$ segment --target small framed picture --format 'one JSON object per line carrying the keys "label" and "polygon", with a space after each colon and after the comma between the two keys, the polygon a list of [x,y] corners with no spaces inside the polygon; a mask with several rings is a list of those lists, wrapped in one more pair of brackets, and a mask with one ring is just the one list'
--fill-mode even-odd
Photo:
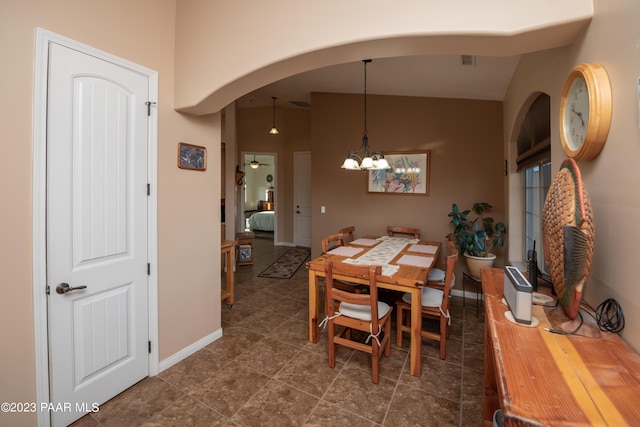
{"label": "small framed picture", "polygon": [[203,171],[206,170],[207,158],[207,154],[206,147],[199,146],[180,142],[178,145],[178,153],[177,164],[179,168],[186,169]]}
{"label": "small framed picture", "polygon": [[399,194],[410,195],[429,196],[430,155],[430,151],[415,151],[413,152],[393,152],[385,153],[385,156],[391,168],[387,170],[368,170],[367,193],[372,194]]}

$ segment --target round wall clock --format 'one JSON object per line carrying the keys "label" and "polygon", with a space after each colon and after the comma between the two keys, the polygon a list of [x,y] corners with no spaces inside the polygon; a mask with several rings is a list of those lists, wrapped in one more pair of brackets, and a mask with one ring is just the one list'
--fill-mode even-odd
{"label": "round wall clock", "polygon": [[569,75],[565,83],[562,93],[560,107],[560,135],[563,149],[568,156],[577,160],[591,160],[598,156],[606,141],[610,126],[612,111],[612,98],[610,82],[605,70],[600,64],[579,64]]}
{"label": "round wall clock", "polygon": [[273,176],[270,174],[269,173],[266,177],[267,182],[270,183],[273,181]]}

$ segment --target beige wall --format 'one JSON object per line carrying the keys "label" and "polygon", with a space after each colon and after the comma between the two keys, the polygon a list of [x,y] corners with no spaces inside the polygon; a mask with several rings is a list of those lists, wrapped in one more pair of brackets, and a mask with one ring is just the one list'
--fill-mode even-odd
{"label": "beige wall", "polygon": [[[188,0],[177,3],[173,0],[94,0],[5,0],[0,3],[0,44],[3,54],[0,113],[0,127],[3,131],[0,183],[3,204],[0,240],[0,269],[3,285],[11,290],[0,301],[1,338],[0,401],[35,401],[31,214],[32,114],[35,27],[40,27],[159,71],[159,177],[158,200],[160,360],[164,359],[220,328],[218,239],[219,235],[219,177],[215,170],[199,173],[176,169],[176,144],[183,140],[208,147],[210,165],[219,149],[220,109],[245,92],[294,73],[339,62],[360,60],[376,39],[408,29],[420,33],[452,29],[466,35],[447,45],[448,37],[436,37],[429,44],[419,37],[375,44],[380,56],[426,52],[449,53],[448,49],[467,45],[466,53],[489,52],[492,46],[534,49],[547,41],[548,34],[535,38],[539,24],[549,18],[560,28],[564,25],[584,26],[590,17],[591,1],[582,0],[523,4],[500,0],[479,4],[482,10],[469,11],[464,29],[452,23],[460,22],[455,3],[435,10],[435,1],[413,2],[404,10],[367,8],[365,0],[350,9],[341,1],[303,6],[286,0],[251,14],[235,3]],[[639,156],[637,81],[640,59],[638,52],[640,5],[633,0],[596,0],[593,23],[574,46],[524,56],[504,103],[504,132],[494,138],[506,140],[509,159],[514,157],[509,144],[518,110],[532,91],[544,91],[552,96],[552,150],[555,169],[564,158],[558,141],[557,122],[559,92],[570,69],[579,62],[602,62],[612,78],[614,110],[609,140],[598,160],[580,163],[595,208],[597,241],[592,277],[588,285],[588,300],[594,305],[609,295],[622,303],[628,323],[623,335],[636,349],[640,348],[640,288],[635,284],[634,243],[640,237],[634,222],[640,209],[640,201],[632,185],[640,181],[636,160]],[[494,195],[478,185],[465,193],[452,196],[434,182],[453,179],[461,190],[465,175],[458,171],[444,142],[477,150],[473,156],[486,160],[490,184],[506,183],[501,174],[502,148],[492,157],[483,157],[483,143],[492,148],[493,136],[472,133],[438,134],[419,124],[430,115],[402,117],[372,95],[370,136],[373,147],[408,149],[418,148],[433,149],[431,196],[419,202],[393,196],[367,196],[359,176],[335,169],[348,149],[358,146],[361,136],[360,98],[341,98],[354,108],[337,118],[331,111],[331,95],[315,95],[310,132],[291,124],[294,138],[283,142],[280,177],[284,194],[291,194],[292,151],[314,148],[313,170],[327,168],[320,176],[333,185],[317,184],[314,171],[314,216],[325,203],[328,213],[314,221],[314,251],[320,235],[352,222],[363,232],[379,232],[379,225],[396,220],[398,210],[408,225],[418,224],[427,235],[442,236],[447,227],[446,213],[451,201],[469,202]],[[403,111],[417,108],[433,115],[431,100],[398,98],[389,103]],[[34,425],[35,415],[0,415],[0,425]],[[518,202],[516,180],[509,176],[510,216]],[[298,33],[310,38],[291,37],[291,18],[310,14],[318,19],[298,19]],[[174,105],[202,114],[217,113],[197,118],[175,113]],[[381,212],[376,222],[362,223],[361,211]],[[308,56],[302,53],[343,43],[350,45]],[[343,23],[343,32],[326,31],[326,22]],[[240,22],[244,28],[261,28],[261,38],[237,29]],[[345,129],[324,129],[320,125],[326,118]],[[329,192],[343,190],[354,197],[335,198]],[[568,42],[567,38],[557,37],[556,47]],[[632,224],[613,227],[630,217]],[[284,234],[281,240],[292,241],[292,234]],[[274,56],[256,56],[262,52],[275,52]],[[292,216],[284,216],[278,220],[292,222]],[[472,36],[493,28],[486,36]],[[491,199],[503,212],[505,205]],[[178,82],[174,91],[174,66]],[[175,90],[182,98],[174,102]],[[319,26],[310,32],[308,24]],[[515,32],[523,36],[508,39]]]}
{"label": "beige wall", "polygon": [[[170,110],[169,116],[160,127],[160,134],[158,224],[159,330],[160,362],[197,341],[221,329],[220,307],[219,300],[220,294],[220,234],[220,113],[197,118],[182,115]],[[178,169],[176,165],[177,142],[187,142],[208,147],[207,170],[203,172]]]}
{"label": "beige wall", "polygon": [[[366,172],[344,170],[340,167],[349,149],[357,149],[361,142],[363,128],[362,95],[313,94],[312,135],[312,191],[313,195],[312,256],[320,254],[320,239],[346,226],[356,225],[357,236],[385,234],[387,224],[421,228],[422,238],[445,242],[445,237],[451,230],[448,215],[454,202],[465,208],[470,208],[475,201],[486,201],[494,205],[493,213],[496,220],[504,218],[504,182],[502,150],[502,105],[498,102],[409,97],[367,96],[367,123],[369,142],[375,150],[398,151],[431,150],[430,193],[428,197],[391,194],[366,194]],[[375,70],[375,60],[369,67],[370,74]],[[326,214],[320,214],[320,206],[326,206]]]}
{"label": "beige wall", "polygon": [[[176,53],[176,108],[197,115],[217,111],[241,95],[288,76],[317,68],[369,58],[430,54],[470,54],[506,56],[566,45],[573,41],[576,31],[588,23],[592,13],[591,0],[516,2],[509,0],[487,0],[480,2],[444,2],[440,0],[411,0],[398,7],[389,3],[360,0],[327,0],[320,2],[302,2],[291,0],[275,0],[267,2],[253,2],[249,11],[243,2],[201,0],[178,1]],[[254,37],[254,29],[260,29],[260,37]]]}
{"label": "beige wall", "polygon": [[304,109],[276,107],[276,124],[279,131],[278,135],[270,135],[268,132],[272,124],[273,115],[272,107],[268,108],[255,108],[237,109],[237,151],[236,164],[240,165],[242,170],[246,170],[240,157],[242,152],[254,152],[275,153],[277,157],[277,183],[275,196],[277,227],[274,243],[280,245],[293,245],[294,240],[293,229],[293,151],[309,151],[311,147],[310,118],[312,110]]}
{"label": "beige wall", "polygon": [[[551,96],[551,130],[553,170],[555,174],[566,156],[562,150],[559,135],[559,104],[563,84],[572,68],[583,62],[601,63],[607,71],[611,82],[613,98],[613,114],[606,146],[595,160],[578,162],[593,206],[596,233],[594,258],[590,278],[587,283],[585,300],[595,307],[607,298],[614,298],[622,305],[627,325],[621,336],[638,351],[640,346],[640,288],[637,284],[636,258],[638,251],[634,246],[640,238],[640,230],[636,224],[640,208],[640,197],[636,187],[640,180],[640,169],[637,165],[640,154],[640,141],[638,99],[638,78],[640,74],[640,28],[636,22],[640,12],[640,3],[634,0],[616,1],[594,0],[594,20],[587,30],[573,46],[523,56],[504,102],[505,118],[504,123],[510,158],[515,159],[515,137],[513,133],[519,108],[532,92],[544,91]],[[509,191],[511,207],[518,206],[520,194],[518,180],[513,178]],[[512,208],[510,214],[517,221],[517,209]]]}
{"label": "beige wall", "polygon": [[[3,134],[0,174],[0,193],[3,203],[0,239],[0,278],[9,294],[0,299],[1,348],[0,363],[0,402],[34,402],[36,389],[32,268],[32,112],[36,26],[155,70],[159,72],[158,123],[158,198],[159,348],[161,361],[220,328],[219,279],[218,271],[219,209],[216,201],[219,197],[219,176],[215,169],[199,172],[178,170],[176,163],[177,142],[184,141],[209,147],[210,163],[215,164],[219,148],[219,114],[195,118],[176,113],[173,109],[174,37],[175,0],[100,0],[96,1],[22,0],[3,0],[0,4],[0,47],[3,53],[0,87],[3,101],[0,105],[0,128]],[[35,425],[35,414],[0,414],[0,425]]]}
{"label": "beige wall", "polygon": [[[384,233],[388,224],[420,227],[424,238],[442,241],[451,230],[448,216],[453,202],[469,209],[475,201],[486,201],[494,204],[493,215],[497,221],[505,217],[504,189],[506,185],[503,168],[502,104],[498,102],[407,97],[367,96],[368,127],[369,141],[374,148],[391,151],[431,150],[430,196],[376,195],[366,194],[365,173],[341,170],[340,166],[349,149],[356,149],[361,142],[363,126],[362,94],[352,95],[313,93],[311,109],[277,108],[276,121],[281,134],[275,136],[267,134],[271,124],[271,108],[238,109],[238,151],[278,152],[278,195],[285,201],[278,205],[278,241],[282,244],[293,244],[293,159],[292,152],[312,150],[312,257],[320,254],[320,239],[348,225],[356,225],[358,235]],[[500,258],[496,265],[504,265],[505,249],[496,249]],[[319,213],[321,205],[326,206],[326,214]],[[372,73],[376,61],[370,65]]]}

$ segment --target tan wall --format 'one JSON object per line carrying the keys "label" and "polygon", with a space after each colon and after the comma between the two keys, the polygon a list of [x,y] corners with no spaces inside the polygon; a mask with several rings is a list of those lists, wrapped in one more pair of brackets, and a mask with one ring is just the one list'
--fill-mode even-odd
{"label": "tan wall", "polygon": [[[410,1],[401,7],[380,3],[374,4],[365,0],[327,0],[320,2],[302,2],[291,0],[278,0],[267,2],[253,2],[249,11],[243,2],[200,0],[178,1],[176,53],[176,108],[199,115],[217,111],[241,95],[288,76],[317,68],[369,58],[403,55],[444,54],[512,55],[566,45],[572,42],[576,29],[584,27],[592,16],[591,2],[582,0],[565,0],[561,2],[514,2],[510,0],[486,0],[482,2],[443,2],[439,0]],[[256,38],[251,30],[260,28],[260,36]]]}
{"label": "tan wall", "polygon": [[[220,113],[198,118],[181,115],[172,111],[160,128],[159,185],[158,253],[159,299],[158,303],[160,352],[159,359],[161,361],[221,328],[220,299],[220,197]],[[202,172],[179,169],[176,165],[177,142],[186,142],[208,147],[207,170]]]}
{"label": "tan wall", "polygon": [[[0,301],[1,338],[0,401],[35,401],[31,215],[32,113],[35,30],[38,26],[159,71],[159,260],[160,360],[220,328],[217,244],[219,239],[219,176],[213,169],[203,173],[176,170],[176,143],[186,141],[209,147],[211,165],[219,148],[220,115],[195,118],[174,113],[174,65],[178,76],[179,107],[199,104],[218,88],[231,85],[197,114],[217,112],[230,101],[250,90],[293,73],[336,63],[361,59],[368,40],[323,55],[291,57],[316,47],[353,41],[364,34],[371,41],[384,34],[397,34],[410,27],[419,32],[454,28],[468,35],[455,40],[478,52],[487,51],[492,40],[498,47],[524,45],[532,52],[538,41],[535,37],[505,38],[516,23],[533,35],[547,8],[496,0],[491,8],[482,2],[463,28],[451,24],[461,22],[455,5],[434,11],[432,2],[412,3],[421,10],[367,9],[365,1],[353,9],[336,0],[332,4],[300,5],[291,1],[250,14],[235,2],[182,1],[177,9],[175,0],[97,0],[93,1],[29,0],[5,0],[0,3],[0,44],[3,54],[0,113],[0,127],[3,131],[0,188],[3,204],[0,240],[0,269],[3,285],[12,289]],[[353,110],[336,117],[324,95],[315,97],[310,133],[295,129],[291,133],[301,137],[286,141],[288,149],[308,148],[304,135],[312,135],[313,171],[325,168],[319,185],[314,171],[314,214],[317,218],[320,204],[327,204],[327,215],[314,221],[314,251],[320,235],[352,222],[364,232],[380,232],[380,225],[398,219],[421,226],[427,235],[442,236],[448,225],[446,215],[451,201],[468,202],[492,198],[494,190],[476,187],[455,197],[433,185],[436,180],[453,179],[461,190],[464,178],[451,159],[454,154],[444,143],[477,150],[470,159],[486,159],[488,181],[499,186],[502,182],[502,150],[485,158],[481,145],[509,139],[521,104],[532,91],[543,90],[552,96],[552,150],[555,169],[564,157],[558,143],[557,122],[559,92],[570,69],[579,62],[603,62],[613,81],[614,115],[607,145],[598,160],[581,164],[596,214],[597,245],[592,277],[588,285],[588,300],[594,304],[611,295],[623,304],[628,327],[622,336],[639,349],[640,288],[635,284],[634,244],[639,238],[634,222],[640,203],[633,186],[640,178],[635,162],[639,157],[637,82],[640,58],[636,43],[640,36],[636,20],[640,7],[634,0],[595,0],[595,18],[583,37],[574,47],[524,56],[504,104],[504,132],[493,137],[465,131],[467,123],[452,125],[461,134],[455,139],[421,124],[437,114],[425,99],[398,99],[400,110],[420,108],[431,114],[405,117],[388,108],[383,116],[376,116],[377,97],[371,97],[370,135],[373,146],[386,149],[389,143],[401,149],[432,148],[432,197],[417,202],[394,196],[367,196],[364,192],[364,179],[326,165],[339,165],[347,149],[358,146],[361,136],[360,100],[343,99]],[[446,49],[446,36],[429,45],[419,38],[378,45],[380,55]],[[575,0],[553,5],[555,23],[589,20],[589,1]],[[35,415],[1,416],[0,425],[34,425]],[[283,150],[284,193],[290,192],[286,178],[291,172],[292,150]],[[318,40],[291,37],[291,16],[301,17],[309,12],[315,19],[298,19],[299,33]],[[470,32],[497,27],[493,40],[469,36]],[[342,22],[346,32],[326,31],[326,22]],[[380,212],[374,224],[362,221],[362,212]],[[243,28],[261,28],[261,38],[238,30],[239,22]],[[514,182],[507,188],[511,206],[517,206]],[[345,129],[331,129],[320,125],[330,119]],[[183,273],[190,262],[207,267]],[[330,193],[344,191],[353,197],[334,198]],[[266,72],[250,82],[253,71],[264,68]],[[275,57],[255,56],[276,49]],[[505,209],[499,200],[492,200],[501,212]],[[293,4],[302,9],[281,12]],[[319,26],[315,32],[308,28],[309,23]],[[617,225],[631,217],[631,224]],[[388,19],[391,11],[400,19]],[[265,65],[280,60],[275,68]],[[176,41],[174,23],[180,30]],[[257,21],[252,27],[245,18]],[[288,216],[278,220],[292,222]]]}
{"label": "tan wall", "polygon": [[[429,197],[391,194],[366,194],[366,172],[344,170],[340,167],[349,150],[357,148],[361,143],[363,127],[362,95],[312,94],[312,191],[313,195],[312,256],[320,255],[320,239],[348,225],[355,225],[358,237],[367,234],[380,235],[385,233],[387,224],[421,228],[421,237],[442,242],[451,230],[448,215],[454,202],[465,208],[470,208],[475,201],[486,201],[494,205],[493,213],[496,220],[504,218],[504,181],[503,166],[502,105],[498,102],[409,97],[367,96],[367,123],[369,142],[375,150],[396,151],[431,150],[430,193]],[[320,206],[326,206],[326,214],[320,214]],[[373,73],[375,60],[368,70]]]}
{"label": "tan wall", "polygon": [[246,170],[243,166],[240,158],[241,152],[254,152],[277,153],[277,183],[275,197],[277,216],[277,230],[274,239],[276,244],[283,245],[294,245],[293,222],[293,151],[311,151],[310,132],[310,123],[311,109],[304,109],[276,107],[276,124],[279,131],[279,135],[270,135],[268,132],[271,127],[273,118],[272,107],[267,108],[255,108],[237,109],[237,133],[238,143],[236,164],[241,165],[241,169]]}
{"label": "tan wall", "polygon": [[[366,194],[366,175],[362,172],[341,170],[340,166],[349,149],[356,149],[361,142],[363,125],[362,94],[349,95],[316,93],[312,95],[312,109],[278,108],[276,118],[280,134],[276,136],[267,134],[271,124],[271,108],[247,108],[238,110],[238,151],[278,152],[278,196],[285,200],[278,205],[278,235],[275,240],[282,244],[293,244],[293,152],[312,150],[312,257],[320,254],[320,239],[348,225],[356,225],[358,235],[384,233],[387,224],[420,227],[424,238],[442,241],[451,230],[448,216],[453,202],[469,209],[475,201],[486,201],[494,204],[493,215],[497,221],[505,217],[505,195],[506,179],[503,173],[502,107],[500,102],[368,95],[368,126],[369,140],[373,148],[391,151],[431,150],[430,197]],[[498,248],[495,252],[499,255],[496,265],[504,265],[506,250]],[[322,205],[326,206],[326,214],[319,213]]]}
{"label": "tan wall", "polygon": [[[606,0],[594,0],[594,18],[588,30],[572,47],[553,50],[523,56],[504,102],[505,115],[504,130],[511,159],[515,158],[514,140],[510,139],[514,129],[518,112],[526,98],[535,91],[544,91],[551,96],[551,130],[553,170],[555,175],[565,157],[559,138],[559,104],[563,84],[572,68],[583,62],[597,62],[605,67],[611,81],[613,100],[613,113],[609,135],[605,147],[595,160],[578,162],[584,183],[588,191],[593,207],[596,233],[594,258],[590,278],[587,283],[585,300],[595,307],[607,298],[615,298],[622,306],[626,321],[626,327],[621,336],[638,351],[640,345],[640,288],[637,284],[636,258],[638,251],[635,247],[640,237],[640,231],[636,224],[640,206],[640,200],[636,186],[640,181],[640,169],[637,165],[640,154],[640,141],[638,101],[638,78],[640,74],[640,56],[637,42],[640,38],[640,28],[635,20],[640,14],[640,3],[633,0],[610,2]],[[510,206],[517,207],[521,193],[518,179],[511,179]],[[520,213],[512,207],[510,214],[515,223]],[[510,247],[515,251],[521,248]]]}
{"label": "tan wall", "polygon": [[[362,95],[313,94],[311,109],[278,108],[276,119],[280,135],[268,135],[271,119],[271,108],[250,108],[238,110],[238,151],[278,152],[278,196],[284,198],[278,209],[278,240],[283,244],[293,244],[293,151],[312,150],[312,186],[313,212],[312,247],[314,256],[319,254],[321,238],[347,225],[356,225],[358,233],[380,234],[390,224],[420,227],[425,238],[443,241],[450,228],[448,215],[454,202],[469,208],[476,201],[487,201],[494,205],[493,213],[497,220],[504,217],[504,186],[502,147],[502,111],[500,102],[376,96],[368,95],[368,126],[370,142],[374,148],[392,151],[432,150],[431,192],[429,197],[366,194],[365,173],[341,170],[340,166],[348,150],[357,148],[361,141],[363,128]],[[326,206],[327,214],[320,214],[320,205]],[[462,125],[460,111],[465,111]],[[497,249],[498,256],[506,251]]]}
{"label": "tan wall", "polygon": [[[3,101],[0,105],[0,128],[3,132],[0,174],[0,192],[3,202],[0,238],[0,278],[10,294],[0,299],[0,322],[1,326],[0,402],[35,402],[35,360],[32,268],[32,116],[34,56],[36,26],[155,70],[159,72],[158,120],[159,124],[158,153],[159,186],[158,190],[159,307],[160,361],[220,328],[219,280],[219,257],[213,256],[218,252],[219,224],[219,177],[215,169],[199,172],[182,171],[176,168],[176,146],[181,140],[209,147],[209,161],[215,163],[219,145],[219,114],[195,118],[182,115],[173,111],[174,35],[175,0],[141,0],[133,2],[124,0],[71,1],[49,0],[3,0],[0,4],[0,47],[3,53],[0,87]],[[12,415],[0,413],[0,425],[35,425],[35,414]]]}

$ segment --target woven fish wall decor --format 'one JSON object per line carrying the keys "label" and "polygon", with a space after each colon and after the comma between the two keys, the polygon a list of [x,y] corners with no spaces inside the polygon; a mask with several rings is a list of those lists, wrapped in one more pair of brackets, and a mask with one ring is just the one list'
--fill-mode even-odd
{"label": "woven fish wall decor", "polygon": [[582,182],[580,171],[574,159],[570,158],[563,162],[558,173],[554,178],[545,201],[542,218],[544,254],[554,289],[558,297],[559,304],[569,319],[574,319],[578,314],[593,258],[595,239],[595,229],[591,204],[587,191]]}

